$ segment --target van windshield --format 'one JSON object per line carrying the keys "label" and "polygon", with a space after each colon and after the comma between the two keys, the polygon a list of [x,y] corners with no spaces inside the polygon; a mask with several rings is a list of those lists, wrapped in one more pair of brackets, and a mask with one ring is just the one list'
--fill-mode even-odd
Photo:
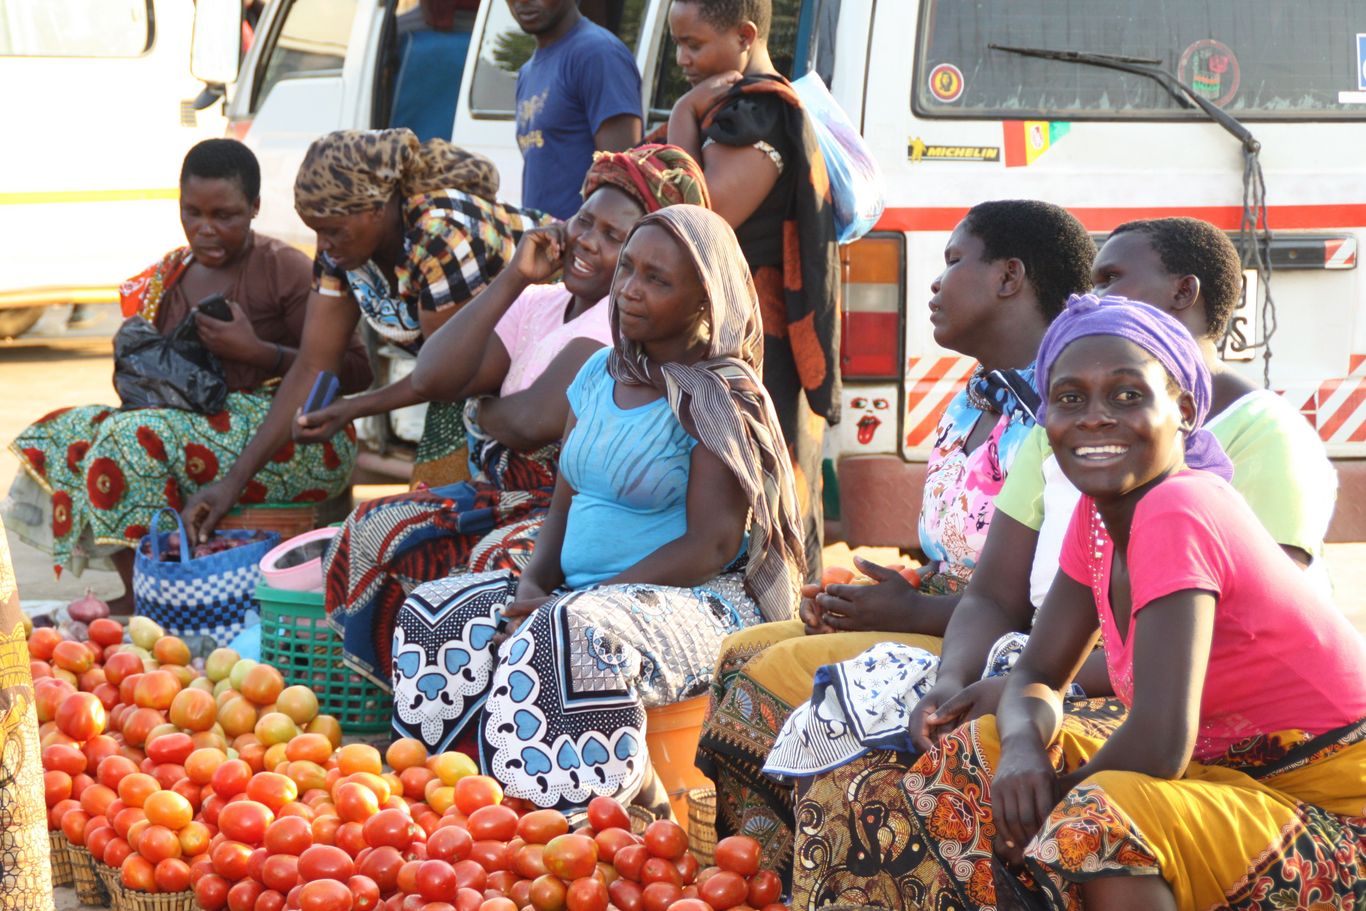
{"label": "van windshield", "polygon": [[1155,81],[1143,76],[1060,61],[1031,58],[988,48],[994,44],[1147,58],[1241,120],[1366,119],[1366,5],[1358,0],[1300,0],[1294,4],[1268,0],[1186,0],[1180,3],[1136,4],[1129,0],[924,0],[921,7],[919,51],[911,106],[919,116],[1030,119],[1168,119],[1204,117],[1199,110],[1184,108]]}

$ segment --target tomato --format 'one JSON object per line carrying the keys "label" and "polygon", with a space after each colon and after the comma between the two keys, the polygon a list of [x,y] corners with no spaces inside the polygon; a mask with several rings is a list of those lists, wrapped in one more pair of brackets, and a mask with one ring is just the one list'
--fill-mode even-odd
{"label": "tomato", "polygon": [[614,865],[621,875],[632,881],[640,882],[642,867],[651,854],[644,844],[634,844],[619,848],[614,857]]}
{"label": "tomato", "polygon": [[443,900],[453,894],[458,887],[455,873],[451,865],[444,861],[428,860],[420,863],[415,874],[415,883],[419,894],[429,901]]}
{"label": "tomato", "polygon": [[[495,779],[482,775],[466,775],[454,783],[454,797],[455,805],[459,811],[467,816],[471,816],[477,809],[502,803],[503,797],[503,789]],[[510,834],[502,840],[508,840],[513,836]]]}
{"label": "tomato", "polygon": [[273,855],[289,855],[297,857],[314,844],[310,821],[298,816],[283,816],[271,823],[266,830],[263,841],[265,848]]}
{"label": "tomato", "polygon": [[315,845],[305,850],[299,857],[299,874],[302,881],[307,882],[326,879],[345,880],[356,873],[355,865],[350,855],[338,847],[326,845]]}
{"label": "tomato", "polygon": [[298,799],[298,788],[293,780],[284,775],[272,772],[261,772],[254,775],[248,783],[245,790],[248,798],[269,808],[273,813],[277,813],[284,805]]}
{"label": "tomato", "polygon": [[106,846],[103,857],[104,864],[113,867],[120,867],[123,862],[132,852],[131,846],[123,838],[114,838]]}
{"label": "tomato", "polygon": [[111,789],[117,789],[122,779],[127,775],[137,773],[137,765],[123,755],[112,755],[102,758],[96,767],[95,776],[99,783]]}
{"label": "tomato", "polygon": [[42,750],[41,756],[43,768],[52,771],[61,771],[71,777],[86,772],[88,763],[87,758],[81,750],[68,744],[55,743]]}
{"label": "tomato", "polygon": [[591,876],[576,879],[570,885],[566,894],[566,908],[570,911],[606,911],[609,903],[608,887],[598,878]]}
{"label": "tomato", "polygon": [[[145,751],[149,759],[156,763],[170,763],[183,765],[194,749],[193,742],[188,734],[176,732],[161,734],[146,744]],[[200,691],[193,690],[189,692],[199,692],[203,695],[208,696]]]}
{"label": "tomato", "polygon": [[514,880],[511,885],[506,891],[509,898],[520,908],[526,908],[530,906],[530,895],[532,880],[517,878],[512,874],[508,874],[514,876]]}
{"label": "tomato", "polygon": [[178,858],[183,854],[177,833],[164,826],[158,825],[149,825],[142,833],[137,842],[137,851],[154,864],[168,858]]}
{"label": "tomato", "polygon": [[351,911],[354,905],[354,897],[345,884],[334,879],[321,879],[306,883],[298,895],[300,911]]}
{"label": "tomato", "polygon": [[233,885],[228,891],[228,911],[253,911],[256,902],[264,888],[261,884],[253,879],[247,879]]}
{"label": "tomato", "polygon": [[641,870],[641,882],[647,884],[658,882],[668,882],[680,887],[684,886],[684,877],[675,864],[669,860],[661,857],[649,857],[644,863]]}
{"label": "tomato", "polygon": [[664,882],[657,882],[646,885],[643,889],[641,895],[641,905],[642,911],[666,911],[675,902],[682,898],[682,890],[675,884]]}
{"label": "tomato", "polygon": [[177,858],[166,858],[157,863],[154,870],[154,878],[158,891],[172,893],[186,891],[190,886],[190,869],[188,864]]}
{"label": "tomato", "polygon": [[251,767],[244,761],[240,759],[229,759],[220,764],[211,775],[209,783],[215,794],[226,799],[244,792],[253,774]]}
{"label": "tomato", "polygon": [[410,894],[418,894],[417,879],[417,873],[424,861],[408,860],[399,868],[397,882],[399,891]]}
{"label": "tomato", "polygon": [[[517,835],[518,817],[516,811],[508,807],[497,804],[493,804],[475,809],[468,817],[467,829],[475,841],[489,840],[508,841]],[[467,778],[460,781],[470,780]]]}
{"label": "tomato", "polygon": [[357,782],[347,782],[338,785],[333,793],[338,815],[346,822],[363,822],[379,812],[379,800],[374,791]]}
{"label": "tomato", "polygon": [[362,823],[357,822],[344,822],[338,829],[336,835],[336,846],[344,851],[354,859],[367,846],[364,839]]}
{"label": "tomato", "polygon": [[120,867],[121,881],[125,887],[136,891],[152,893],[157,891],[155,880],[155,868],[153,864],[138,854],[131,854],[125,858]]}
{"label": "tomato", "polygon": [[747,903],[755,908],[763,908],[768,905],[779,902],[782,890],[782,884],[781,879],[777,873],[771,870],[761,870],[749,878],[748,887]]}
{"label": "tomato", "polygon": [[563,881],[551,874],[546,874],[536,878],[531,883],[528,901],[536,911],[564,911],[567,888]]}
{"label": "tomato", "polygon": [[72,794],[72,776],[65,771],[53,770],[44,771],[44,792],[45,804],[49,809],[59,802],[70,798]]}
{"label": "tomato", "polygon": [[85,835],[85,846],[92,856],[102,860],[109,843],[118,837],[117,833],[109,826],[103,826],[93,829],[88,823]]}
{"label": "tomato", "polygon": [[[615,881],[608,886],[609,896],[612,904],[621,911],[642,911],[642,886],[623,878]],[[545,909],[545,911],[557,911],[557,909]]]}
{"label": "tomato", "polygon": [[681,875],[683,884],[686,885],[695,882],[700,865],[695,856],[690,851],[673,863]]}
{"label": "tomato", "polygon": [[164,826],[171,830],[178,831],[188,825],[192,820],[194,811],[189,801],[181,795],[173,791],[165,790],[148,795],[142,807],[148,819],[155,825]]}
{"label": "tomato", "polygon": [[742,875],[725,869],[712,876],[699,886],[699,896],[717,911],[723,911],[744,903],[748,897],[748,885]]}
{"label": "tomato", "polygon": [[631,828],[631,823],[629,815],[621,803],[612,797],[598,796],[590,800],[587,807],[587,816],[589,824],[595,832],[601,833],[610,829],[622,829],[629,832]]}
{"label": "tomato", "polygon": [[55,718],[58,729],[72,739],[83,742],[103,733],[108,721],[108,715],[103,705],[97,697],[91,693],[74,692],[65,697],[57,707]]}
{"label": "tomato", "polygon": [[549,872],[544,859],[545,846],[540,844],[529,844],[522,847],[514,852],[510,852],[511,867],[518,875],[530,879],[535,879]]}
{"label": "tomato", "polygon": [[669,906],[669,911],[713,911],[710,905],[698,898],[689,898],[685,897]]}
{"label": "tomato", "polygon": [[416,836],[416,825],[406,812],[396,809],[384,809],[365,820],[363,826],[363,835],[367,844],[372,847],[388,845],[402,851],[407,849]]}
{"label": "tomato", "polygon": [[299,859],[295,856],[285,854],[269,855],[261,867],[261,881],[267,888],[286,893],[299,883]]}
{"label": "tomato", "polygon": [[197,905],[204,911],[221,911],[226,907],[229,882],[221,876],[215,873],[210,873],[200,878],[194,885],[193,889]]}
{"label": "tomato", "polygon": [[598,861],[598,852],[596,842],[587,836],[575,834],[557,836],[545,846],[544,861],[548,871],[569,882],[592,874]]}
{"label": "tomato", "polygon": [[552,839],[569,831],[569,824],[567,818],[557,810],[542,809],[527,813],[517,823],[516,834],[528,843],[544,845]]}
{"label": "tomato", "polygon": [[720,840],[715,847],[715,862],[721,869],[733,872],[745,877],[751,876],[758,872],[761,859],[761,849],[758,842],[746,836],[730,836]]}
{"label": "tomato", "polygon": [[470,888],[480,892],[485,888],[487,881],[487,874],[483,867],[473,860],[468,859],[457,862],[453,867],[459,888]]}
{"label": "tomato", "polygon": [[509,851],[506,843],[492,840],[474,842],[469,857],[478,863],[490,874],[510,869]]}
{"label": "tomato", "polygon": [[282,893],[267,888],[265,891],[261,892],[256,901],[253,911],[283,911],[286,902],[286,898]]}
{"label": "tomato", "polygon": [[455,906],[457,911],[477,911],[482,904],[484,898],[480,892],[472,888],[461,888],[457,891]]}
{"label": "tomato", "polygon": [[387,846],[381,846],[371,851],[357,866],[358,873],[374,881],[383,895],[396,890],[398,873],[404,862],[401,854],[397,849]]}
{"label": "tomato", "polygon": [[221,809],[218,816],[218,828],[228,838],[255,846],[260,844],[264,838],[266,830],[274,820],[274,815],[271,810],[261,803],[247,799],[230,802]]}
{"label": "tomato", "polygon": [[644,843],[650,854],[670,860],[677,860],[688,850],[688,839],[686,831],[676,823],[669,820],[660,819],[653,822],[644,830]]}
{"label": "tomato", "polygon": [[183,855],[191,857],[204,854],[208,850],[212,836],[208,827],[200,822],[192,822],[178,831],[178,835]]}
{"label": "tomato", "polygon": [[257,847],[252,853],[248,865],[248,877],[258,882],[262,882],[262,871],[265,863],[269,855],[266,849]]}
{"label": "tomato", "polygon": [[61,822],[61,830],[72,845],[80,845],[84,843],[84,832],[91,815],[83,810],[72,810],[63,815]]}
{"label": "tomato", "polygon": [[612,828],[604,830],[598,830],[594,837],[598,847],[599,860],[609,863],[613,862],[617,853],[621,848],[631,845],[638,844],[636,837],[626,829],[616,828]]}
{"label": "tomato", "polygon": [[427,848],[429,857],[454,863],[469,857],[473,844],[473,840],[468,831],[460,826],[440,826],[427,838]]}

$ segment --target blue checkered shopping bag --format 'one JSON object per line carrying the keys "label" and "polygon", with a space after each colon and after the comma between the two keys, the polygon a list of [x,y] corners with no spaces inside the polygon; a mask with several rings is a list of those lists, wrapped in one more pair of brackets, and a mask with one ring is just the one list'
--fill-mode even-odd
{"label": "blue checkered shopping bag", "polygon": [[[254,610],[254,593],[261,574],[258,562],[280,542],[279,534],[271,531],[266,538],[199,558],[192,557],[187,532],[180,515],[174,509],[163,508],[153,516],[149,534],[137,547],[134,568],[133,589],[136,614],[151,618],[170,634],[180,636],[207,636],[224,646],[245,628],[248,611]],[[160,517],[167,512],[175,519],[179,536],[180,552],[178,561],[161,561],[162,551],[170,547],[171,532],[162,533],[159,528]],[[248,539],[259,533],[251,530],[219,530],[213,534],[218,539]]]}

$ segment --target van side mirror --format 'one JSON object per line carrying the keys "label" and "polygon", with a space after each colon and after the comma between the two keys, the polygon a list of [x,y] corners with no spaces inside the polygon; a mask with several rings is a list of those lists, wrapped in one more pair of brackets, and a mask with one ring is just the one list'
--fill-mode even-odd
{"label": "van side mirror", "polygon": [[235,80],[239,69],[242,43],[242,0],[197,0],[195,13],[190,68],[194,77],[210,85],[225,86]]}

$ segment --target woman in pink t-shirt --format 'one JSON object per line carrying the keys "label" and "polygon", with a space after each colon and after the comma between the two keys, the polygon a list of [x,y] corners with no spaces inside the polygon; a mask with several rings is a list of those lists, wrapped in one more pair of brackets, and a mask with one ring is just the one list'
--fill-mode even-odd
{"label": "woman in pink t-shirt", "polygon": [[[1366,644],[1333,605],[1300,583],[1296,568],[1229,484],[1229,461],[1202,423],[1209,406],[1210,378],[1193,340],[1177,321],[1148,305],[1087,295],[1074,298],[1043,339],[1037,363],[1045,410],[1042,420],[1064,473],[1082,492],[1052,588],[1002,698],[999,713],[958,729],[918,761],[905,780],[925,852],[912,877],[928,907],[946,895],[966,906],[1131,909],[1302,909],[1357,906],[1366,896],[1366,778]],[[1129,708],[1128,717],[1106,741],[1064,720],[1060,696],[1098,640],[1103,644],[1114,690]]]}
{"label": "woman in pink t-shirt", "polygon": [[392,635],[397,610],[415,586],[461,571],[520,570],[528,560],[556,481],[560,439],[569,411],[566,389],[592,353],[612,343],[606,300],[621,247],[634,224],[647,213],[678,203],[709,205],[702,169],[685,152],[672,146],[648,145],[620,153],[599,153],[584,182],[584,204],[569,222],[526,232],[504,271],[426,341],[412,376],[415,391],[432,401],[466,401],[464,417],[469,444],[471,480],[365,502],[352,512],[324,559],[328,621],[341,634],[346,663],[388,691],[390,685]]}

